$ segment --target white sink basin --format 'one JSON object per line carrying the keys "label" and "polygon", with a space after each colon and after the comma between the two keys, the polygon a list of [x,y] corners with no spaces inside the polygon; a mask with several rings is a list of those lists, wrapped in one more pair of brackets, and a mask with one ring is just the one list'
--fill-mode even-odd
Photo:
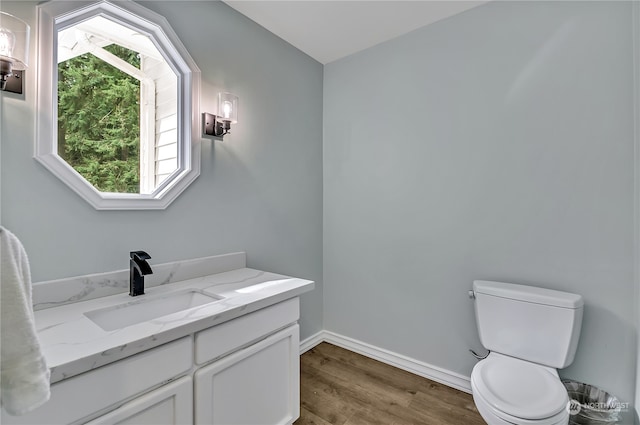
{"label": "white sink basin", "polygon": [[212,303],[220,300],[223,298],[211,295],[195,289],[184,290],[151,297],[144,295],[133,301],[84,313],[84,315],[106,331],[110,331],[123,328],[195,307]]}

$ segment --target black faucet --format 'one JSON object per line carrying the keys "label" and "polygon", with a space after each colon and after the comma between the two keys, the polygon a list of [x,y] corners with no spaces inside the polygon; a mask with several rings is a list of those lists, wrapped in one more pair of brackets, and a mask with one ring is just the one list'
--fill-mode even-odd
{"label": "black faucet", "polygon": [[132,251],[130,254],[130,296],[136,296],[144,294],[144,275],[153,274],[152,269],[146,260],[151,259],[150,255],[143,251]]}

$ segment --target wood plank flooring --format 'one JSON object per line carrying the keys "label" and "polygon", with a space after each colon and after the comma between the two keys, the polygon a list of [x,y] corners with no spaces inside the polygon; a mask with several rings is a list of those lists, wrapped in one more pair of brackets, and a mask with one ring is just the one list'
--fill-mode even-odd
{"label": "wood plank flooring", "polygon": [[301,355],[301,416],[293,425],[407,425],[411,424],[446,425],[486,425],[476,410],[471,395],[330,344],[324,342]]}

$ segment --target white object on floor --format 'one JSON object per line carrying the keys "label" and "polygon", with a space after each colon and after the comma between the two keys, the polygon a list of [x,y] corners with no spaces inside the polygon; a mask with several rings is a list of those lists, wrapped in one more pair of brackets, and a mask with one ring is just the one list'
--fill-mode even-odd
{"label": "white object on floor", "polygon": [[1,302],[0,333],[1,337],[0,368],[0,399],[3,407],[10,415],[21,415],[31,411],[46,402],[50,396],[49,378],[50,373],[43,355],[37,338],[32,307],[30,267],[25,250],[18,238],[6,229],[0,226],[0,298]]}

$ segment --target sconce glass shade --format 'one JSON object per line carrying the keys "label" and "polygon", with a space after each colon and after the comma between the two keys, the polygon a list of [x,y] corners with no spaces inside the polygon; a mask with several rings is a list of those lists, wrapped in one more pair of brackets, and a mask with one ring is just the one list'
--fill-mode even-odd
{"label": "sconce glass shade", "polygon": [[5,12],[0,12],[0,61],[10,63],[13,70],[24,70],[28,67],[29,45],[29,40],[30,26],[23,21]]}
{"label": "sconce glass shade", "polygon": [[218,94],[218,120],[225,121],[232,123],[238,123],[238,103],[239,97],[230,93],[222,92]]}

